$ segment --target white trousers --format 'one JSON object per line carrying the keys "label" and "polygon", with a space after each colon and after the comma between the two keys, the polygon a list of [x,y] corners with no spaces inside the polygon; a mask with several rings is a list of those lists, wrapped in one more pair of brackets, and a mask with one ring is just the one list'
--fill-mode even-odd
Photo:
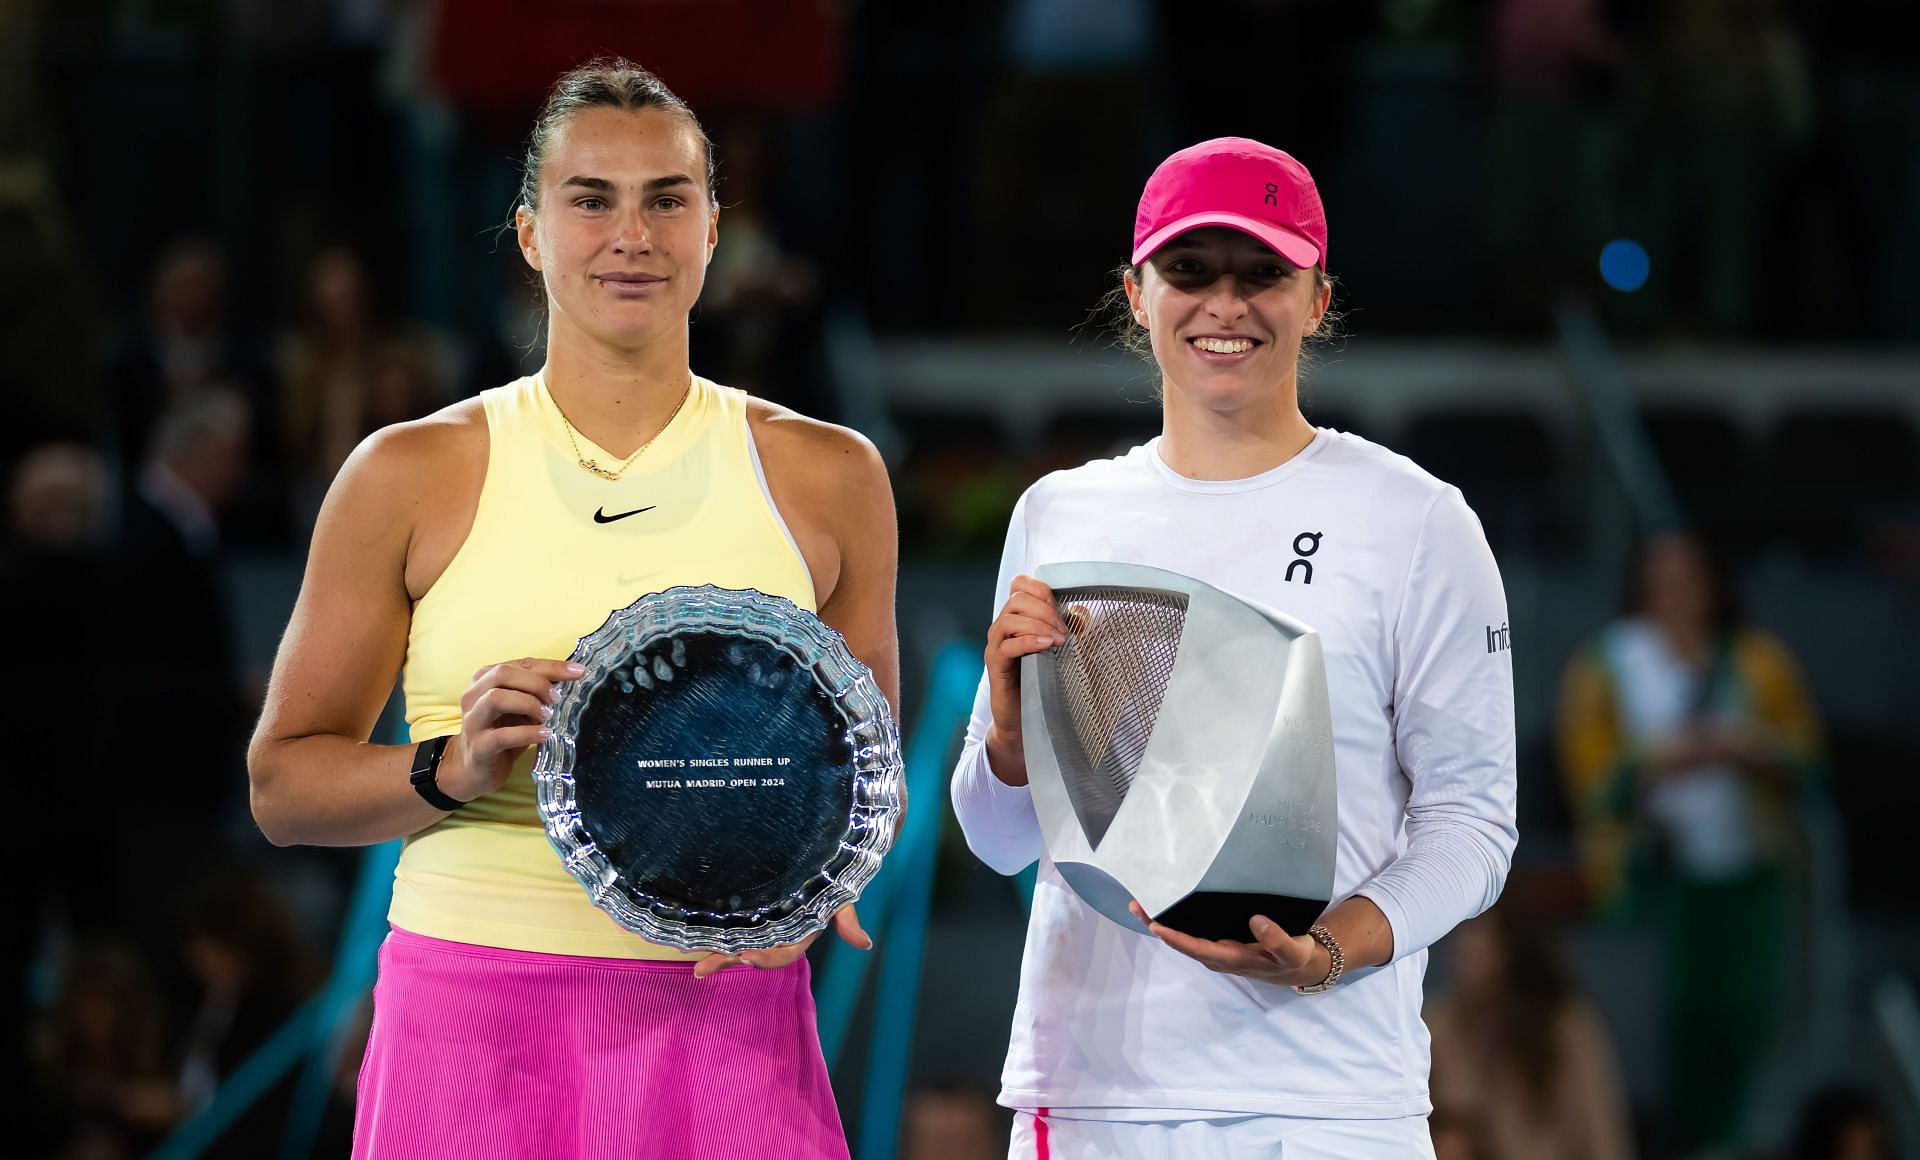
{"label": "white trousers", "polygon": [[1257,1115],[1235,1118],[1140,1121],[1069,1119],[1019,1110],[1015,1115],[1008,1160],[1402,1160],[1435,1160],[1426,1116],[1385,1119],[1322,1119]]}

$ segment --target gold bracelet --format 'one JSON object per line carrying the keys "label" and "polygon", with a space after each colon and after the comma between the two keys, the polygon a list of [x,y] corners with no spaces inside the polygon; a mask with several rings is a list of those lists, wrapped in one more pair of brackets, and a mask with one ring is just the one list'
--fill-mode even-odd
{"label": "gold bracelet", "polygon": [[1307,986],[1294,986],[1294,992],[1304,995],[1313,995],[1327,991],[1337,983],[1344,971],[1344,954],[1339,944],[1327,927],[1321,924],[1314,924],[1306,933],[1328,950],[1330,957],[1330,967],[1327,975],[1321,982]]}

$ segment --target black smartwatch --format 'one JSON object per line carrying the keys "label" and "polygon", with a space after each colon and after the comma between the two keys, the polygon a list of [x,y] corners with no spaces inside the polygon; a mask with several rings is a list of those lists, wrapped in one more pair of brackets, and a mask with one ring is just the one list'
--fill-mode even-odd
{"label": "black smartwatch", "polygon": [[409,780],[418,794],[434,808],[450,812],[458,810],[469,803],[452,798],[440,789],[436,781],[437,771],[445,749],[452,735],[444,735],[419,743]]}

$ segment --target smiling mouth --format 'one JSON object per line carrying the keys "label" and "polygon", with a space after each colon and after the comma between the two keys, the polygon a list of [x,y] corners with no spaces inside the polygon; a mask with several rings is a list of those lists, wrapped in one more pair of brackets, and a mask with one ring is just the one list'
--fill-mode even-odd
{"label": "smiling mouth", "polygon": [[1224,354],[1244,353],[1252,350],[1259,344],[1257,340],[1246,338],[1195,337],[1187,341],[1197,349],[1211,353]]}

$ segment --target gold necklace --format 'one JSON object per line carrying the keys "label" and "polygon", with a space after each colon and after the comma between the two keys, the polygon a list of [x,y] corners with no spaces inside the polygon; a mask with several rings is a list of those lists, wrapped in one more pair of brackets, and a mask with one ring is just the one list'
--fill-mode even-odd
{"label": "gold necklace", "polygon": [[556,401],[555,408],[560,415],[578,464],[583,469],[603,479],[616,480],[671,424],[684,407],[693,390],[693,382],[690,374],[687,389],[666,422],[643,444],[611,470],[600,465],[597,460],[587,458],[582,452],[578,443],[575,429]]}

